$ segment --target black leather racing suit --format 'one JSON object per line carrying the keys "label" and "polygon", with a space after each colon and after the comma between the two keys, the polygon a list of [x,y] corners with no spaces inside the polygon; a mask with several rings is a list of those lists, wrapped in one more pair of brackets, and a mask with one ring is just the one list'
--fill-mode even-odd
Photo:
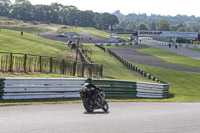
{"label": "black leather racing suit", "polygon": [[97,101],[97,99],[98,91],[96,90],[99,90],[100,91],[102,90],[95,85],[91,83],[86,83],[81,87],[87,90],[88,88],[89,90],[90,91],[93,96],[94,94],[94,100]]}

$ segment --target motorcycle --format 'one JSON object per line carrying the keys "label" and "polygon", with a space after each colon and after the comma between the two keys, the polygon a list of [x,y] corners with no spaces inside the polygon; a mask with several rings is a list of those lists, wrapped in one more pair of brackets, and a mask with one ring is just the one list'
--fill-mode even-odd
{"label": "motorcycle", "polygon": [[83,105],[86,111],[90,113],[91,113],[95,110],[93,109],[101,109],[105,111],[106,112],[108,111],[109,107],[107,102],[105,98],[105,94],[103,90],[104,89],[96,90],[97,92],[96,91],[97,95],[95,100],[94,97],[94,96],[89,89],[85,88],[81,88],[83,89],[79,90],[79,93],[82,99]]}

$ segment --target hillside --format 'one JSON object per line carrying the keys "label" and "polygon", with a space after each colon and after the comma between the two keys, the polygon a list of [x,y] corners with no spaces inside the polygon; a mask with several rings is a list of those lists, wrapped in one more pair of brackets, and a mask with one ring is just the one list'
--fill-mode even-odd
{"label": "hillside", "polygon": [[65,48],[64,44],[66,43],[51,40],[45,39],[36,35],[31,34],[23,32],[23,36],[21,36],[21,32],[17,31],[1,29],[0,36],[0,52],[7,52],[22,53],[38,55],[46,56],[50,56],[62,58],[64,57],[64,52]]}

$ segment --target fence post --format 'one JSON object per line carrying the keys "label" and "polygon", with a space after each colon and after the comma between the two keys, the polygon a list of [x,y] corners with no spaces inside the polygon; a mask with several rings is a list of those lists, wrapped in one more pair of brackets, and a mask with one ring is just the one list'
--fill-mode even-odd
{"label": "fence post", "polygon": [[75,76],[76,72],[76,62],[74,62],[73,71],[73,76]]}
{"label": "fence post", "polygon": [[50,56],[50,73],[52,73],[53,60],[52,56],[51,58]]}
{"label": "fence post", "polygon": [[82,63],[82,75],[80,76],[84,77],[84,63]]}
{"label": "fence post", "polygon": [[27,54],[25,54],[24,57],[24,72],[26,72],[26,64],[27,58]]}
{"label": "fence post", "polygon": [[100,76],[101,77],[103,77],[103,65],[101,65]]}
{"label": "fence post", "polygon": [[92,77],[93,73],[92,75],[93,69],[92,71],[93,67],[93,66],[94,65],[90,64],[90,77]]}
{"label": "fence post", "polygon": [[10,63],[10,72],[14,71],[13,70],[13,62],[12,53],[10,53],[10,60],[11,58]]}
{"label": "fence post", "polygon": [[42,72],[42,56],[40,56],[39,59],[40,68],[40,72]]}
{"label": "fence post", "polygon": [[63,76],[65,73],[65,60],[63,58]]}

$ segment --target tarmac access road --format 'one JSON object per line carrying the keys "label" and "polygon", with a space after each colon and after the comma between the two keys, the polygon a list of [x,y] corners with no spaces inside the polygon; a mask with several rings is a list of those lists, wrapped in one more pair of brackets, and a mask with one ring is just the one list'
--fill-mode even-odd
{"label": "tarmac access road", "polygon": [[51,104],[30,105],[8,106],[0,106],[0,132],[3,133],[200,133],[200,103],[166,103],[158,102],[160,103],[146,102],[109,102],[110,109],[108,113],[105,113],[101,110],[97,110],[93,113],[86,113],[83,107],[82,103]]}

